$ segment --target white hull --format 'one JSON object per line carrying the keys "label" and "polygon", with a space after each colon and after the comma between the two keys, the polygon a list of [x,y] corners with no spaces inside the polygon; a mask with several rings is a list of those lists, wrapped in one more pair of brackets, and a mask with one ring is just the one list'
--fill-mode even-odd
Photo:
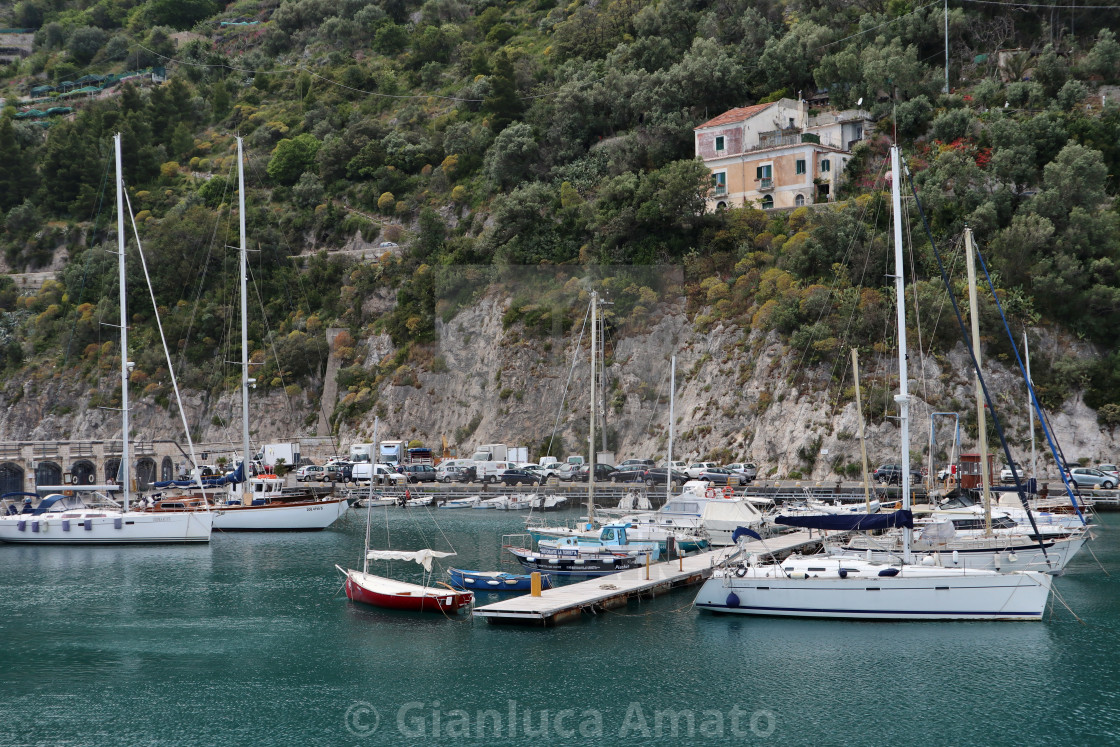
{"label": "white hull", "polygon": [[[1009,547],[1005,544],[985,547],[976,542],[952,542],[937,550],[914,549],[912,555],[914,563],[949,568],[964,568],[974,570],[988,570],[1000,572],[1033,571],[1060,575],[1068,563],[1082,548],[1087,540],[1085,535],[1065,539],[1045,541],[1046,553],[1025,538],[1018,537],[1027,544]],[[855,554],[864,553],[863,558],[882,563],[900,562],[902,554],[901,548],[870,548],[870,559],[866,554],[866,548],[852,542],[845,550]]]}
{"label": "white hull", "polygon": [[[740,566],[717,570],[698,592],[695,606],[715,612],[771,616],[895,620],[1039,620],[1043,616],[1053,576],[1035,572],[1003,573],[918,566],[904,566],[896,576],[882,577],[877,574],[890,566],[869,563],[853,556],[811,556],[787,561],[781,567],[795,569],[787,572],[776,566]],[[840,577],[840,568],[846,569],[846,577]]]}
{"label": "white hull", "polygon": [[260,506],[224,506],[214,510],[214,530],[219,531],[305,531],[322,530],[329,526],[346,512],[348,504],[345,499],[331,498],[326,500],[310,503],[303,502],[287,505],[280,503],[273,503]]}
{"label": "white hull", "polygon": [[194,512],[157,514],[142,512],[116,512],[96,510],[74,510],[57,513],[47,513],[36,516],[26,515],[0,517],[0,541],[12,543],[45,544],[113,544],[209,542],[215,513]]}
{"label": "white hull", "polygon": [[451,500],[444,503],[439,506],[440,509],[462,509],[479,507],[478,506],[482,500],[478,497],[469,497],[467,498]]}

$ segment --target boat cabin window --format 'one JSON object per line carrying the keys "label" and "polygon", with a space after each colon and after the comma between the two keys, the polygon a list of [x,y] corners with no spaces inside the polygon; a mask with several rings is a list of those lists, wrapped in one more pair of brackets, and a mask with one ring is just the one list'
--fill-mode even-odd
{"label": "boat cabin window", "polygon": [[254,485],[254,491],[257,492],[263,492],[265,487],[264,484],[259,483]]}
{"label": "boat cabin window", "polygon": [[807,571],[812,572],[824,572],[828,569],[821,567],[811,567],[807,569]]}

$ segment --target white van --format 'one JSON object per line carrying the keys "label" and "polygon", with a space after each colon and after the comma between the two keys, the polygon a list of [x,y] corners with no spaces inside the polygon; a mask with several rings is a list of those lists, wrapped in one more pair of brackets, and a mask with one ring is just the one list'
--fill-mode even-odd
{"label": "white van", "polygon": [[373,464],[366,462],[353,464],[351,476],[354,482],[368,482],[372,480],[380,484],[391,484],[396,485],[405,483],[408,479],[389,465],[379,464]]}
{"label": "white van", "polygon": [[473,463],[476,468],[476,478],[485,483],[494,483],[500,480],[502,474],[508,469],[516,469],[516,464],[512,462],[502,461],[477,461]]}

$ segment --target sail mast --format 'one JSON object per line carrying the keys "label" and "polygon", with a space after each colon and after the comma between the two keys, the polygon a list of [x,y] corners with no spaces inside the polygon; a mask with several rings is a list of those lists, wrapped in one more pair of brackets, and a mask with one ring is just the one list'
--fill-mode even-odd
{"label": "sail mast", "polygon": [[991,480],[988,457],[987,433],[984,395],[979,376],[979,368],[981,360],[980,335],[975,258],[971,229],[966,226],[964,232],[969,298],[973,352],[977,367],[974,377],[975,384],[978,432],[978,446],[980,461],[982,495],[984,508],[985,536],[991,536],[991,494],[990,490]]}
{"label": "sail mast", "polygon": [[250,382],[249,371],[247,321],[247,256],[245,198],[243,164],[242,139],[237,136],[239,215],[240,264],[241,353],[242,373],[241,381],[242,397],[242,452],[243,502],[247,504],[251,501],[249,411],[248,395]]}
{"label": "sail mast", "polygon": [[855,402],[857,410],[857,418],[861,451],[862,477],[865,495],[865,507],[867,513],[871,513],[868,463],[865,438],[865,429],[863,416],[859,378],[858,349],[853,347],[851,351],[852,357],[853,374],[855,387]]}
{"label": "sail mast", "polygon": [[[895,399],[899,407],[901,447],[901,485],[903,509],[909,511],[911,507],[910,484],[909,421],[909,407],[906,334],[905,319],[904,271],[901,214],[901,185],[899,147],[895,145],[891,149],[892,201],[894,243],[896,304],[898,335],[900,390]],[[903,561],[908,564],[911,560],[912,529],[906,528],[904,532],[904,546]]]}
{"label": "sail mast", "polygon": [[1031,403],[1031,389],[1033,382],[1031,379],[1029,345],[1026,329],[1023,334],[1026,373],[1028,385],[1028,403],[1029,429],[1031,445],[1031,469],[1030,476],[1037,479],[1037,456],[1035,440],[1034,409]]}
{"label": "sail mast", "polygon": [[125,254],[126,248],[124,225],[124,204],[121,147],[121,136],[118,132],[114,137],[116,181],[118,254],[120,325],[122,408],[122,454],[117,476],[117,480],[123,492],[123,509],[128,512],[130,495],[129,484],[130,476],[129,425],[129,372],[128,351]]}
{"label": "sail mast", "polygon": [[671,358],[670,392],[669,415],[669,429],[668,456],[666,462],[666,503],[671,498],[672,472],[673,474],[672,463],[674,436],[674,414],[675,392],[675,365],[676,359],[674,354]]}
{"label": "sail mast", "polygon": [[596,393],[595,389],[596,373],[596,318],[598,294],[592,290],[591,295],[591,341],[590,392],[590,429],[588,445],[589,449],[588,496],[588,525],[592,524],[594,520],[593,494],[595,474],[595,427]]}

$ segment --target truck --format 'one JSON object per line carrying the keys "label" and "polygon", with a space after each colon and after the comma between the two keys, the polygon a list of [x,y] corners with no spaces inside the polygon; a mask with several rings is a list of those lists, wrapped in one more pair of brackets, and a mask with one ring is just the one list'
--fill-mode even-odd
{"label": "truck", "polygon": [[386,464],[399,464],[404,461],[405,453],[407,446],[407,441],[397,440],[381,441],[378,450],[378,462]]}
{"label": "truck", "polygon": [[508,461],[508,450],[506,444],[483,444],[478,447],[471,459],[476,462]]}
{"label": "truck", "polygon": [[349,458],[352,463],[368,462],[371,461],[371,453],[374,445],[370,443],[360,443],[358,444],[351,444],[349,452]]}
{"label": "truck", "polygon": [[278,461],[282,459],[285,465],[294,467],[299,464],[301,459],[300,450],[300,444],[297,442],[283,443],[265,444],[259,456],[262,463],[269,467],[275,467]]}

